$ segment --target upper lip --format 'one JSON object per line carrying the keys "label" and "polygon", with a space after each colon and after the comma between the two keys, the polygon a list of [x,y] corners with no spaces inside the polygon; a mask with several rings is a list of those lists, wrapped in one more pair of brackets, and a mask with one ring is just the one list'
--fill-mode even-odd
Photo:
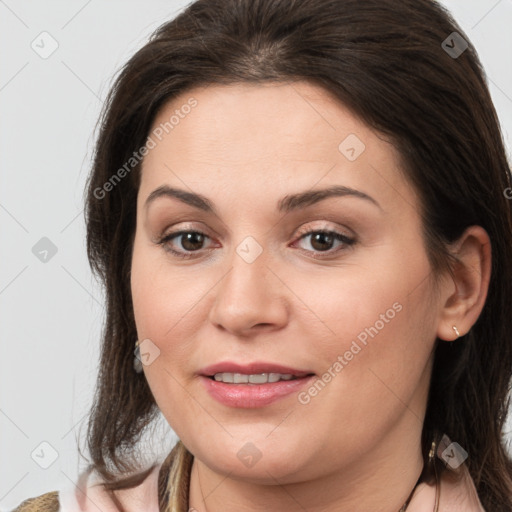
{"label": "upper lip", "polygon": [[229,373],[252,374],[271,373],[290,374],[299,378],[302,377],[313,374],[312,372],[302,370],[268,362],[254,362],[246,364],[239,364],[232,362],[226,361],[210,365],[200,370],[199,374],[210,377],[218,373]]}

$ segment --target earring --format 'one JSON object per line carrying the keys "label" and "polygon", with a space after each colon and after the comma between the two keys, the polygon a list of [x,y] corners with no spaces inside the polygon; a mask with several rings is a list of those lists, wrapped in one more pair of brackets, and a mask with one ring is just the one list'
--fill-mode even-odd
{"label": "earring", "polygon": [[434,512],[438,512],[439,508],[440,490],[439,476],[438,475],[435,458],[436,454],[437,444],[435,440],[433,440],[429,454],[429,466],[434,472],[436,482],[435,501],[434,508]]}
{"label": "earring", "polygon": [[434,462],[434,459],[436,451],[436,442],[437,441],[433,440],[431,446],[428,456],[429,460],[429,462],[428,462],[431,467]]}
{"label": "earring", "polygon": [[141,358],[140,353],[139,341],[137,340],[135,344],[134,356],[133,367],[135,371],[135,372],[140,373],[143,371],[143,367]]}
{"label": "earring", "polygon": [[458,339],[460,337],[460,333],[457,327],[455,326],[452,327],[455,332],[455,333],[457,336]]}

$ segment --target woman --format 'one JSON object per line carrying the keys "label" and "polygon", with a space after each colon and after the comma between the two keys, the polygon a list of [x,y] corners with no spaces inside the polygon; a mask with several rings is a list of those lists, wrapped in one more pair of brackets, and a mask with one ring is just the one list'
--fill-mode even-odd
{"label": "woman", "polygon": [[[87,434],[92,463],[73,494],[53,492],[23,503],[19,510],[75,510],[229,511],[234,510],[383,511],[510,511],[512,507],[512,465],[502,439],[512,367],[510,290],[512,283],[511,175],[498,122],[475,49],[447,11],[431,0],[198,0],[159,30],[125,66],[107,100],[87,194],[87,239],[90,262],[107,287],[107,318],[96,398]],[[136,443],[160,411],[180,439],[169,455],[148,469],[137,464]]]}

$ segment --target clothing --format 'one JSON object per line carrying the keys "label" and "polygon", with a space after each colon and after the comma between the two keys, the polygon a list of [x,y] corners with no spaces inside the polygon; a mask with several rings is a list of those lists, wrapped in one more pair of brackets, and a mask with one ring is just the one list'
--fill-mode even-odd
{"label": "clothing", "polygon": [[[189,512],[189,486],[193,457],[179,440],[164,461],[152,471],[143,483],[135,488],[117,491],[116,494],[125,512]],[[88,475],[83,475],[77,486],[86,490],[85,494],[77,490],[76,486],[62,491],[54,491],[24,501],[12,512],[120,512],[107,492],[102,489],[97,480],[91,480]],[[457,471],[444,471],[441,483],[439,512],[485,512],[480,502],[473,482],[464,463]],[[420,483],[416,488],[406,512],[432,512],[435,501],[435,485]]]}

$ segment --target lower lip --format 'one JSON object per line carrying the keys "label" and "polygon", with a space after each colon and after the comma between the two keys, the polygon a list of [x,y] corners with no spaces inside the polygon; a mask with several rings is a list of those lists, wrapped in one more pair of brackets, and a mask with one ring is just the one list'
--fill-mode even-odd
{"label": "lower lip", "polygon": [[305,377],[284,381],[279,381],[274,383],[256,384],[231,384],[220,382],[204,376],[200,377],[206,389],[213,398],[219,402],[227,406],[241,408],[256,408],[265,406],[294,393],[296,393],[313,379],[314,375],[310,375]]}

